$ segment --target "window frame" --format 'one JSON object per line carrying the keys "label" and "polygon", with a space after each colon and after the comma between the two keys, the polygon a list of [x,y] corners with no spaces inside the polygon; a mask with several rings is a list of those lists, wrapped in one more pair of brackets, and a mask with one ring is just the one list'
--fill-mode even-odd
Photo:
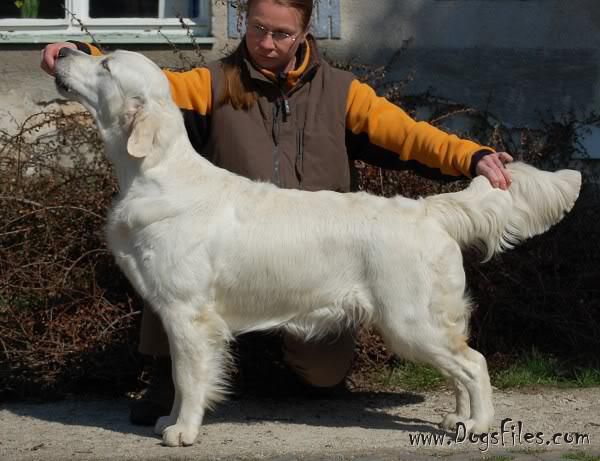
{"label": "window frame", "polygon": [[[72,15],[66,12],[64,19],[44,19],[20,18],[0,19],[0,43],[47,43],[68,40],[84,40],[89,41],[91,35],[100,43],[157,43],[166,44],[167,40],[176,43],[189,43],[188,30],[183,28],[178,18],[89,18],[89,0],[64,0],[65,5]],[[210,36],[211,11],[210,0],[188,0],[198,2],[198,16],[194,18],[183,18],[185,24],[189,26],[189,31],[197,43],[214,43],[214,38]],[[159,0],[159,15],[164,9],[164,0]],[[77,19],[81,20],[87,30],[83,32],[81,26]]]}

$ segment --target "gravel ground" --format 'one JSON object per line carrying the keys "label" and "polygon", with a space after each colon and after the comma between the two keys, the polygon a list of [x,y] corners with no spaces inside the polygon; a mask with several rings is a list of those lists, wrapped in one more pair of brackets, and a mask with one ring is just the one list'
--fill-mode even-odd
{"label": "gravel ground", "polygon": [[[233,400],[220,405],[215,412],[208,415],[196,446],[183,448],[164,448],[150,428],[133,426],[128,421],[127,400],[107,401],[76,399],[44,404],[5,403],[0,411],[0,460],[58,460],[66,459],[89,460],[107,459],[148,460],[156,459],[177,460],[263,459],[272,460],[350,460],[435,459],[545,460],[578,459],[583,461],[600,460],[600,388],[565,390],[544,388],[539,390],[495,392],[496,426],[490,432],[499,431],[502,421],[509,418],[504,435],[492,433],[476,442],[456,442],[454,435],[441,432],[437,426],[443,412],[452,409],[453,396],[445,391],[426,393],[354,393],[340,400]],[[431,442],[417,448],[410,440],[422,436],[444,437],[439,448]],[[552,439],[558,433],[568,433],[566,442],[562,435]],[[571,433],[578,433],[583,437],[578,440]],[[527,433],[533,434],[529,443]]]}

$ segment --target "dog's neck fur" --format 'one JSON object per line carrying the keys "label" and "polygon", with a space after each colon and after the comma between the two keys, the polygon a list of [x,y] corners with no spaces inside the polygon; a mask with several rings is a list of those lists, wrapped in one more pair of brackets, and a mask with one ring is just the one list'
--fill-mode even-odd
{"label": "dog's neck fur", "polygon": [[134,179],[139,173],[143,159],[137,159],[128,155],[127,150],[127,137],[125,133],[120,133],[114,136],[109,136],[108,133],[103,133],[104,147],[106,156],[113,166],[114,171],[118,184],[120,192],[124,194],[129,190]]}
{"label": "dog's neck fur", "polygon": [[105,155],[113,165],[121,194],[126,194],[137,180],[143,180],[153,168],[160,166],[168,171],[187,168],[201,175],[208,169],[214,168],[210,163],[195,151],[187,136],[179,136],[173,137],[173,133],[185,132],[185,128],[180,111],[174,104],[161,105],[160,112],[160,122],[153,133],[155,148],[149,149],[146,155],[140,158],[132,156],[128,151],[128,141],[131,135],[131,129],[124,131],[121,127],[116,125],[104,127],[100,126],[100,130],[105,146]]}

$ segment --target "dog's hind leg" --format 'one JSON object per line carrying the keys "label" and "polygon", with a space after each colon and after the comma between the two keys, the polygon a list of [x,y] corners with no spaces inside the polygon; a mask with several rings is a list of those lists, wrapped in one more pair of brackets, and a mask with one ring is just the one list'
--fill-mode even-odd
{"label": "dog's hind leg", "polygon": [[181,446],[192,445],[197,438],[205,410],[224,396],[224,374],[228,363],[227,342],[229,338],[229,331],[224,321],[209,304],[200,309],[183,305],[170,307],[160,313],[168,336],[172,361],[172,371],[176,392],[176,398],[170,415],[159,420],[154,430],[162,430],[163,443],[168,446]]}
{"label": "dog's hind leg", "polygon": [[[456,408],[455,412],[446,414],[441,426],[447,429],[455,428],[458,422],[465,421],[470,418],[470,398],[469,393],[464,385],[458,380],[450,376],[447,376],[448,380],[454,391],[456,402]],[[444,374],[448,374],[444,371],[440,370]]]}
{"label": "dog's hind leg", "polygon": [[453,429],[460,421],[468,432],[486,432],[492,423],[494,415],[490,382],[485,358],[476,351],[468,347],[464,339],[460,340],[446,328],[434,325],[429,322],[406,324],[406,320],[402,321],[389,316],[376,323],[389,349],[399,356],[433,365],[452,381],[455,387],[457,407],[456,411],[445,418],[443,424],[446,429]]}
{"label": "dog's hind leg", "polygon": [[[457,409],[455,413],[448,413],[442,423],[442,427],[448,430],[456,429],[458,423],[464,423],[466,431],[478,433],[486,432],[493,421],[494,411],[492,400],[492,391],[486,361],[482,354],[470,348],[465,344],[463,350],[453,352],[453,358],[448,361],[449,357],[433,362],[435,366],[451,375],[455,386]],[[470,408],[470,412],[465,412],[465,408]]]}

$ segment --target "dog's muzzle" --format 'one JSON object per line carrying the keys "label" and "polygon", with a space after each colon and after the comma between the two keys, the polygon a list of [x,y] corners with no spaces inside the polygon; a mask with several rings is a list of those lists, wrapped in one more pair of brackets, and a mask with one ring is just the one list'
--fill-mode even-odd
{"label": "dog's muzzle", "polygon": [[[67,93],[71,93],[73,89],[70,85],[68,85],[64,78],[57,69],[55,76],[55,81],[57,89]],[[60,66],[60,62],[72,55],[78,54],[78,51],[65,47],[64,47],[59,50],[57,57],[57,66]]]}

